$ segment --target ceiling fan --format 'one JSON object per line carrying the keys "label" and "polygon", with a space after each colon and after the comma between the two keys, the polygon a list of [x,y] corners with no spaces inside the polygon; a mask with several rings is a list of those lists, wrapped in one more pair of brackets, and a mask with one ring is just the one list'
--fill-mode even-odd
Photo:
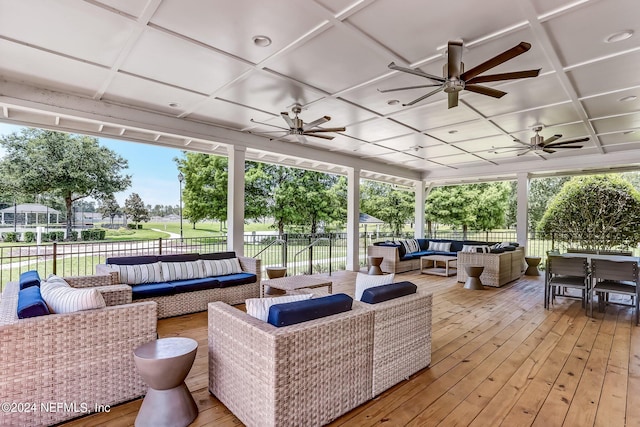
{"label": "ceiling fan", "polygon": [[277,131],[260,132],[261,134],[280,133],[285,132],[282,136],[277,137],[278,140],[290,135],[294,136],[302,143],[307,143],[306,136],[330,140],[334,139],[334,136],[328,135],[322,133],[337,132],[342,132],[346,130],[346,127],[324,128],[318,127],[332,119],[330,116],[324,116],[310,123],[306,123],[298,117],[302,110],[302,106],[297,103],[292,106],[293,119],[287,111],[280,114],[290,128],[282,127],[258,121],[251,119],[251,122],[273,127],[281,129]]}
{"label": "ceiling fan", "polygon": [[[516,155],[521,156],[531,152],[537,153],[538,151],[542,151],[546,153],[554,153],[558,149],[578,149],[583,147],[583,145],[571,145],[588,141],[590,137],[555,142],[563,136],[560,134],[554,135],[546,139],[538,133],[543,129],[543,126],[536,126],[531,129],[535,132],[535,136],[531,137],[529,147],[518,146],[504,147],[510,151],[524,150]],[[523,142],[517,139],[516,138],[513,142]],[[491,152],[497,154],[497,149]]]}
{"label": "ceiling fan", "polygon": [[382,93],[412,89],[431,87],[437,87],[434,90],[402,106],[411,106],[441,91],[448,93],[448,108],[458,107],[458,93],[463,90],[467,90],[477,93],[497,98],[504,96],[506,92],[485,86],[479,85],[479,83],[534,77],[538,76],[540,69],[503,73],[481,76],[480,74],[526,52],[531,48],[531,44],[523,42],[467,71],[464,71],[464,65],[462,61],[463,41],[449,41],[447,53],[448,61],[443,67],[443,77],[436,76],[419,70],[399,66],[392,62],[388,68],[426,78],[437,83],[431,84],[398,88],[392,89],[378,90]]}

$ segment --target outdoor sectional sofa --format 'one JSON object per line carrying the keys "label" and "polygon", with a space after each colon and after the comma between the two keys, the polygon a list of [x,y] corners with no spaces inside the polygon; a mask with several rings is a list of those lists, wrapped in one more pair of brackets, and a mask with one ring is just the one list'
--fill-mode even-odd
{"label": "outdoor sectional sofa", "polygon": [[205,254],[194,253],[169,255],[151,255],[107,258],[106,264],[96,265],[97,274],[110,274],[114,283],[123,283],[131,285],[133,301],[155,301],[158,305],[158,319],[207,310],[207,303],[215,301],[222,301],[232,305],[243,303],[248,298],[258,297],[261,272],[260,260],[248,257],[236,257],[235,252],[221,252]]}
{"label": "outdoor sectional sofa", "polygon": [[[486,247],[496,245],[492,242],[464,241],[457,240],[425,239],[415,239],[419,246],[419,251],[408,253],[406,249],[406,245],[398,242],[377,242],[368,247],[368,256],[384,257],[380,268],[385,272],[398,273],[420,269],[420,257],[427,255],[444,255],[457,257],[457,278],[458,282],[464,282],[467,277],[465,270],[465,265],[484,266],[484,271],[480,278],[484,285],[498,287],[521,277],[524,270],[524,249],[514,243],[498,249],[489,249],[489,252],[462,252],[464,246]],[[439,243],[451,243],[449,251],[428,250],[430,242]]]}
{"label": "outdoor sectional sofa", "polygon": [[[432,295],[422,291],[375,304],[354,301],[351,310],[291,325],[279,327],[257,319],[238,309],[221,302],[209,303],[208,323],[209,369],[209,391],[214,395],[247,426],[320,426],[326,424],[429,365],[431,360],[431,323]],[[313,299],[292,304],[313,304]],[[364,292],[374,292],[374,287]],[[307,290],[316,294],[317,289]]]}
{"label": "outdoor sectional sofa", "polygon": [[15,404],[3,409],[0,424],[14,426],[45,426],[55,424],[96,411],[96,407],[111,406],[143,396],[147,388],[134,365],[133,350],[140,345],[157,338],[156,304],[152,302],[131,303],[130,286],[112,285],[110,276],[97,275],[93,276],[64,278],[73,287],[95,287],[100,290],[107,304],[105,308],[19,319],[17,315],[19,284],[15,282],[7,283],[0,299],[0,394],[4,404]]}

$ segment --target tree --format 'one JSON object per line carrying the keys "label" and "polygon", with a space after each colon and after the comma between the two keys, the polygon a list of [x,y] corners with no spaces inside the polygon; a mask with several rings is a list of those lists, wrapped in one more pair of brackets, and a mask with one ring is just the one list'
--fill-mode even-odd
{"label": "tree", "polygon": [[538,230],[547,237],[554,233],[556,240],[572,244],[576,244],[585,249],[604,249],[619,246],[635,246],[640,240],[640,236],[637,232],[640,225],[640,193],[627,181],[615,175],[596,175],[583,177],[575,177],[566,183],[550,203],[538,226]]}
{"label": "tree", "polygon": [[141,222],[145,222],[149,221],[149,213],[145,205],[140,197],[137,193],[132,193],[125,201],[124,213],[131,219],[133,223],[137,225]]}
{"label": "tree", "polygon": [[109,195],[101,200],[101,203],[97,211],[103,215],[101,216],[110,218],[111,225],[113,225],[114,217],[122,213],[121,208],[113,195]]}
{"label": "tree", "polygon": [[390,226],[396,236],[400,236],[404,225],[410,221],[414,216],[414,203],[415,197],[413,193],[407,191],[394,188],[389,184],[366,180],[362,182],[360,194],[360,210],[381,220]]}
{"label": "tree", "polygon": [[0,144],[6,151],[5,157],[0,162],[0,172],[5,180],[25,194],[51,193],[64,199],[67,216],[67,235],[71,236],[72,226],[72,206],[75,201],[88,197],[99,199],[129,187],[131,182],[130,176],[121,174],[127,167],[127,161],[116,153],[106,148],[100,146],[96,138],[30,128],[22,129],[21,134],[15,133],[0,138]]}

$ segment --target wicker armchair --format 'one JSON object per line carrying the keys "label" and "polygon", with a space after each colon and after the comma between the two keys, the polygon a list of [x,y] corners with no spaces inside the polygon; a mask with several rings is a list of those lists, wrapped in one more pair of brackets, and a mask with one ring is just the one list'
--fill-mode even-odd
{"label": "wicker armchair", "polygon": [[209,390],[247,426],[319,426],[327,423],[371,398],[372,384],[373,312],[362,305],[355,305],[351,311],[294,325],[278,328],[254,318],[239,310],[221,302],[209,303],[208,335],[209,339]]}
{"label": "wicker armchair", "polygon": [[374,330],[372,395],[376,396],[396,384],[408,378],[420,370],[426,368],[431,362],[432,299],[432,294],[420,292],[376,304],[356,303],[367,308],[374,312]]}
{"label": "wicker armchair", "polygon": [[[96,405],[114,405],[139,397],[145,393],[146,387],[134,364],[133,351],[137,346],[156,338],[156,304],[152,302],[110,306],[100,309],[22,319],[16,317],[19,283],[13,282],[6,285],[0,304],[0,392],[3,402],[21,404],[30,403],[29,411],[16,407],[16,411],[3,413],[0,424],[16,426],[42,426],[54,424],[96,411]],[[106,298],[127,298],[126,287],[107,285]],[[111,280],[92,276],[92,278],[65,279],[81,287]]]}

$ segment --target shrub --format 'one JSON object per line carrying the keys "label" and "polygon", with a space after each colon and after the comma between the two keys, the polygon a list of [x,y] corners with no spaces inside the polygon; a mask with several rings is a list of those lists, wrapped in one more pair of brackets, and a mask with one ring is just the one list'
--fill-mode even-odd
{"label": "shrub", "polygon": [[136,229],[136,224],[127,224],[127,228],[130,229]]}
{"label": "shrub", "polygon": [[92,241],[105,240],[106,230],[96,229],[91,229],[89,230],[82,230],[81,233],[81,239],[84,241]]}
{"label": "shrub", "polygon": [[76,231],[72,231],[71,234],[68,239],[70,241],[77,241],[78,239],[78,232]]}
{"label": "shrub", "polygon": [[6,233],[2,233],[2,238],[4,242],[18,242],[18,233],[14,232],[4,232]]}
{"label": "shrub", "polygon": [[51,231],[53,232],[43,233],[43,241],[51,241],[56,242],[63,241],[64,239],[64,232],[62,231]]}
{"label": "shrub", "polygon": [[36,235],[34,232],[28,231],[24,233],[24,242],[29,243],[35,242],[36,240]]}

